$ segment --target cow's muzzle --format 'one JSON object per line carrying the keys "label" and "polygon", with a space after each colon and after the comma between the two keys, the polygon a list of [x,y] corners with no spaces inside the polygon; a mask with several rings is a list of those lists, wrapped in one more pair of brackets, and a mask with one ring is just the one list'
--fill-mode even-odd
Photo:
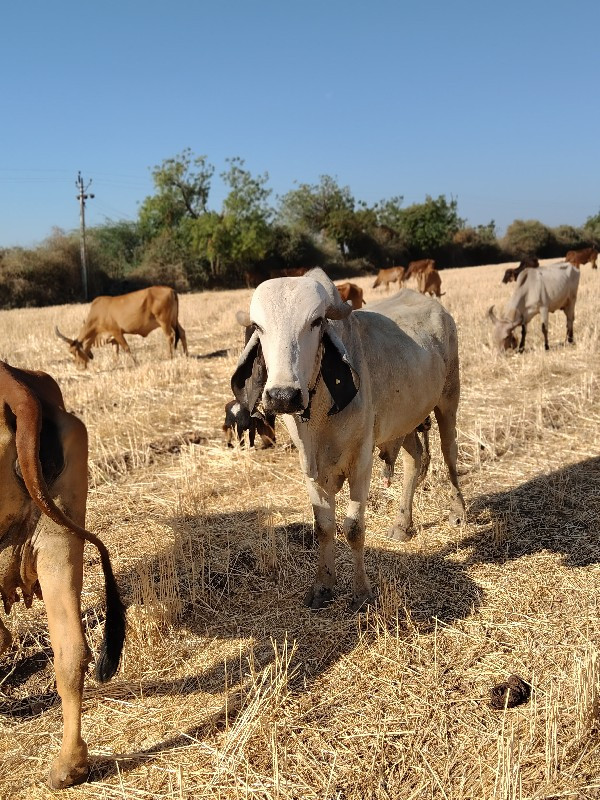
{"label": "cow's muzzle", "polygon": [[303,403],[301,389],[293,387],[273,387],[265,391],[264,407],[267,412],[278,414],[293,414],[303,410]]}

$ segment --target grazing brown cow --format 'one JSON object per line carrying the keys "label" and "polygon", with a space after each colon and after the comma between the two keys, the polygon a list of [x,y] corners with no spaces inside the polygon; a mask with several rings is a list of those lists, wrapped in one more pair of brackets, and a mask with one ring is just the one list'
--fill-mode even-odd
{"label": "grazing brown cow", "polygon": [[594,247],[590,247],[584,249],[568,251],[565,257],[566,261],[577,267],[579,267],[589,262],[593,269],[597,269],[598,250]]}
{"label": "grazing brown cow", "polygon": [[384,285],[386,290],[389,290],[389,284],[397,281],[400,287],[401,287],[405,278],[405,269],[402,265],[390,268],[380,269],[372,288],[376,288],[381,285]]}
{"label": "grazing brown cow", "polygon": [[184,330],[178,321],[178,296],[172,288],[164,286],[153,286],[145,289],[114,297],[102,296],[95,298],[92,302],[86,319],[76,339],[70,339],[55,328],[57,336],[67,342],[76,362],[86,367],[88,363],[93,357],[91,350],[92,346],[108,341],[116,346],[117,356],[120,345],[136,364],[135,359],[123,334],[135,334],[145,337],[159,326],[168,338],[170,357],[181,339],[183,351],[187,356],[187,342]]}
{"label": "grazing brown cow", "polygon": [[349,302],[354,310],[360,310],[366,303],[363,298],[363,289],[354,283],[348,282],[340,284],[335,284],[341,297],[344,302]]}
{"label": "grazing brown cow", "polygon": [[441,278],[439,272],[434,268],[430,267],[416,274],[419,293],[433,295],[439,298],[446,293],[441,293]]}
{"label": "grazing brown cow", "polygon": [[535,257],[527,257],[521,261],[518,267],[514,268],[508,268],[505,272],[502,281],[504,284],[515,281],[524,269],[531,268],[539,268],[539,260]]}
{"label": "grazing brown cow", "polygon": [[[43,597],[46,608],[58,690],[62,702],[64,726],[61,749],[51,768],[49,782],[53,789],[63,788],[82,782],[88,775],[87,746],[81,735],[81,712],[84,675],[91,656],[82,628],[81,614],[84,544],[87,540],[99,550],[105,580],[106,606],[105,632],[96,669],[97,679],[105,682],[116,673],[125,636],[125,611],[119,595],[106,546],[84,528],[87,493],[87,432],[83,422],[65,410],[62,394],[56,382],[46,373],[21,370],[0,361],[0,397],[4,411],[0,423],[0,477],[2,484],[0,507],[0,592],[7,614],[20,593],[29,608],[34,596]],[[0,654],[10,646],[11,634],[0,619]]]}
{"label": "grazing brown cow", "polygon": [[244,277],[246,284],[247,288],[255,288],[266,279],[266,276],[257,270],[248,270],[244,272]]}
{"label": "grazing brown cow", "polygon": [[435,260],[431,259],[423,259],[410,262],[403,279],[406,281],[412,277],[416,277],[417,274],[426,270],[435,268]]}

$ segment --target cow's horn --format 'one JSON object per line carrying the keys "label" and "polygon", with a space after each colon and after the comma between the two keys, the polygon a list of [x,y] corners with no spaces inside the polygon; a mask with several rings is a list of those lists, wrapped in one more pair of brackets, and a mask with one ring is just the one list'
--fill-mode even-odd
{"label": "cow's horn", "polygon": [[57,336],[72,346],[75,342],[75,340],[70,339],[60,332],[57,326],[55,326],[55,332]]}

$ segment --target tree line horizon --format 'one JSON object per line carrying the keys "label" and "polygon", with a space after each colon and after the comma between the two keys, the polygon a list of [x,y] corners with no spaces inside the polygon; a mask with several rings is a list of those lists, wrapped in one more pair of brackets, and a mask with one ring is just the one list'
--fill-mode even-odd
{"label": "tree line horizon", "polygon": [[[317,184],[301,183],[271,203],[272,190],[268,186],[268,174],[252,175],[240,157],[228,158],[220,176],[227,190],[219,212],[208,207],[215,167],[203,156],[197,156],[188,148],[151,169],[155,192],[142,200],[136,221],[110,221],[86,229],[89,299],[101,294],[117,294],[154,284],[169,284],[179,292],[246,286],[246,273],[267,277],[274,270],[321,265],[333,278],[373,273],[384,267],[402,265],[419,258],[434,258],[439,269],[518,260],[528,256],[543,258],[562,257],[568,250],[600,245],[600,211],[578,226],[564,225],[549,227],[537,220],[513,220],[502,237],[498,237],[494,220],[485,225],[473,226],[459,216],[458,199],[426,196],[423,202],[404,206],[401,194],[369,205],[355,198],[349,186],[341,186],[334,176],[322,175]],[[79,230],[56,230],[36,248],[13,247],[0,249],[0,308],[57,304],[81,301],[82,291]]]}

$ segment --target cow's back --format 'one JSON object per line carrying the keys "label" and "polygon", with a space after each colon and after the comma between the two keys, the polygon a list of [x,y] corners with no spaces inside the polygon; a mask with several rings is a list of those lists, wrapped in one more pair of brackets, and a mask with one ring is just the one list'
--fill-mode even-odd
{"label": "cow's back", "polygon": [[562,262],[557,264],[543,266],[536,269],[525,269],[518,278],[515,293],[521,292],[523,297],[523,308],[537,311],[544,306],[551,312],[562,309],[566,304],[575,300],[577,295],[580,273],[578,269],[568,262]]}
{"label": "cow's back", "polygon": [[[376,431],[376,441],[383,441],[409,432],[425,418],[435,405],[449,383],[458,387],[458,345],[455,321],[438,301],[408,289],[403,289],[392,297],[373,305],[367,310],[354,312],[348,321],[353,337],[344,340],[350,351],[350,358],[355,360],[359,374],[363,373],[368,384],[363,387],[362,395],[366,403],[371,405],[380,426]],[[402,415],[408,422],[407,430],[396,430],[388,408],[395,405],[412,413]],[[421,387],[421,392],[415,392],[416,385]]]}

